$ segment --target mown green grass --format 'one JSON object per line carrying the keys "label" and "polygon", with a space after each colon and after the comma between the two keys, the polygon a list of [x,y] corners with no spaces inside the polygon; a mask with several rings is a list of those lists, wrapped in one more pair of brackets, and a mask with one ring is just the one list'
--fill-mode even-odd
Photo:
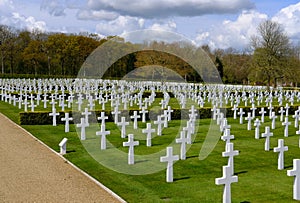
{"label": "mown green grass", "polygon": [[[99,140],[91,129],[100,129],[96,125],[88,131],[86,141],[80,141],[74,125],[70,126],[71,133],[64,133],[64,126],[60,125],[56,127],[50,125],[36,126],[22,126],[53,149],[59,151],[58,143],[65,137],[68,138],[66,158],[75,164],[108,187],[129,202],[221,202],[223,186],[219,186],[215,185],[215,178],[222,177],[222,166],[227,164],[227,158],[222,158],[222,153],[226,147],[224,141],[219,141],[214,149],[205,160],[199,160],[199,153],[206,137],[207,131],[211,123],[210,119],[200,119],[198,130],[194,142],[187,153],[187,159],[178,161],[174,165],[174,183],[165,183],[165,169],[152,174],[142,175],[129,175],[116,172],[103,166],[93,159],[83,146],[87,142],[96,142],[95,146],[99,145]],[[235,149],[240,151],[240,154],[234,158],[235,168],[235,172],[239,179],[237,183],[232,183],[232,202],[293,202],[292,194],[293,178],[286,175],[286,170],[292,169],[292,160],[300,157],[300,150],[298,146],[299,135],[295,134],[296,130],[292,124],[289,128],[290,136],[285,139],[283,135],[284,129],[278,117],[277,122],[276,129],[271,131],[275,134],[271,139],[271,149],[277,146],[277,139],[284,138],[285,144],[290,148],[285,154],[285,170],[281,171],[277,170],[277,153],[264,151],[264,139],[258,140],[254,139],[254,126],[251,131],[247,131],[247,125],[245,121],[242,125],[238,124],[239,121],[228,117],[228,122],[231,126],[231,132],[236,138],[232,141]],[[164,150],[174,139],[182,127],[180,121],[170,121],[168,129],[163,130],[163,136],[153,138],[153,147],[149,148],[145,146],[145,142],[138,131],[129,129],[127,133],[137,134],[136,139],[139,137],[140,145],[135,148],[135,152],[140,155],[153,153]],[[112,123],[107,123],[107,129],[111,131],[111,135],[107,136],[110,143],[117,149],[127,153],[128,148],[122,147],[122,142],[128,139],[120,139],[120,130]],[[18,123],[18,115],[19,109],[0,101],[0,111],[6,115],[14,121]],[[269,126],[272,124],[267,117],[265,122],[261,127],[261,132],[264,132],[264,126]],[[139,123],[139,128],[144,128],[145,124]],[[178,148],[174,151],[178,152],[179,145],[171,144]],[[139,162],[134,165],[137,166],[143,164],[143,162]],[[127,162],[126,157],[124,162]]]}

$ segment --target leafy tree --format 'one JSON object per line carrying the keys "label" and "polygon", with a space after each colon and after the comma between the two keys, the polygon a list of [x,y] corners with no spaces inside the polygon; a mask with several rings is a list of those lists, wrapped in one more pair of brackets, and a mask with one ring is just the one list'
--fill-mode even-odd
{"label": "leafy tree", "polygon": [[286,67],[286,60],[289,55],[290,50],[290,46],[289,39],[285,33],[282,27],[277,22],[269,21],[271,20],[266,20],[259,25],[257,29],[259,35],[252,37],[251,43],[255,50],[254,51],[253,61],[258,71],[260,71],[266,78],[269,87],[273,78],[274,82],[276,78],[286,73],[282,69],[282,67]]}

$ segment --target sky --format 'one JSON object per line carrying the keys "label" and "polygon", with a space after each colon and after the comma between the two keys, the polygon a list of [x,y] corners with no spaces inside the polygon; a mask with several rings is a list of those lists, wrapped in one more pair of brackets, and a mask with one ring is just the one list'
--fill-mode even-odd
{"label": "sky", "polygon": [[20,29],[26,29],[30,31],[37,29],[44,32],[53,32],[76,33],[85,32],[96,33],[102,36],[107,36],[118,35],[144,29],[150,29],[170,31],[183,35],[200,46],[205,44],[209,45],[212,49],[220,48],[221,49],[233,48],[239,50],[248,49],[251,37],[256,34],[258,25],[265,20],[270,20],[275,21],[281,24],[292,43],[297,44],[300,42],[300,1],[290,0],[0,0],[0,24],[7,25]]}

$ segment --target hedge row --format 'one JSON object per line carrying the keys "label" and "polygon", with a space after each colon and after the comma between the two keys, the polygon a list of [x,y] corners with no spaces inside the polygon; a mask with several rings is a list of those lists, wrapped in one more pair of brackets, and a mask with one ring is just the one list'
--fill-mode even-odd
{"label": "hedge row", "polygon": [[[20,112],[20,125],[48,125],[52,124],[53,117],[49,116],[49,112]],[[174,110],[172,114],[172,120],[189,119],[189,109],[172,109]],[[146,120],[156,120],[158,115],[163,114],[163,110],[159,109],[151,109],[150,113],[146,113]],[[198,111],[200,115],[200,118],[212,118],[212,113],[211,108],[199,108]],[[68,112],[71,118],[72,116],[74,121],[69,123],[80,123],[80,119],[82,116],[80,112]],[[89,122],[94,123],[99,122],[95,119],[101,115],[101,111],[92,111],[89,117]],[[119,117],[126,117],[126,120],[130,120],[130,116],[133,115],[134,110],[122,110]],[[233,117],[233,113],[232,108],[222,108],[221,111],[226,114],[226,117]],[[60,120],[65,116],[65,112],[57,112],[60,113],[57,117],[57,124],[63,124],[64,122]],[[110,122],[114,120],[114,115],[112,115],[110,111],[106,110],[105,115],[109,117],[106,121]],[[298,108],[298,106],[291,106],[289,110],[289,114],[292,115]],[[281,108],[276,105],[272,111],[278,112]],[[243,108],[243,112],[251,112],[250,107]],[[256,110],[256,115],[258,116],[261,109],[259,106]],[[265,110],[268,116],[268,110],[266,107]]]}

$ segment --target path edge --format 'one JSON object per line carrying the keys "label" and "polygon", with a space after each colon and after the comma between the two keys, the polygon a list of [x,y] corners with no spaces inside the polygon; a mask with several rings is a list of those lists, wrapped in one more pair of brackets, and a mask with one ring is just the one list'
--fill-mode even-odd
{"label": "path edge", "polygon": [[4,114],[0,112],[1,116],[2,116],[11,123],[15,126],[19,128],[29,135],[30,137],[41,144],[49,150],[55,154],[59,157],[64,161],[69,164],[75,169],[79,172],[81,173],[97,185],[103,189],[111,195],[122,203],[127,203],[125,200],[115,193],[110,189],[91,176],[87,173],[82,170],[78,167],[68,160],[63,156],[51,148],[28,131],[19,125],[14,122],[5,115]]}

